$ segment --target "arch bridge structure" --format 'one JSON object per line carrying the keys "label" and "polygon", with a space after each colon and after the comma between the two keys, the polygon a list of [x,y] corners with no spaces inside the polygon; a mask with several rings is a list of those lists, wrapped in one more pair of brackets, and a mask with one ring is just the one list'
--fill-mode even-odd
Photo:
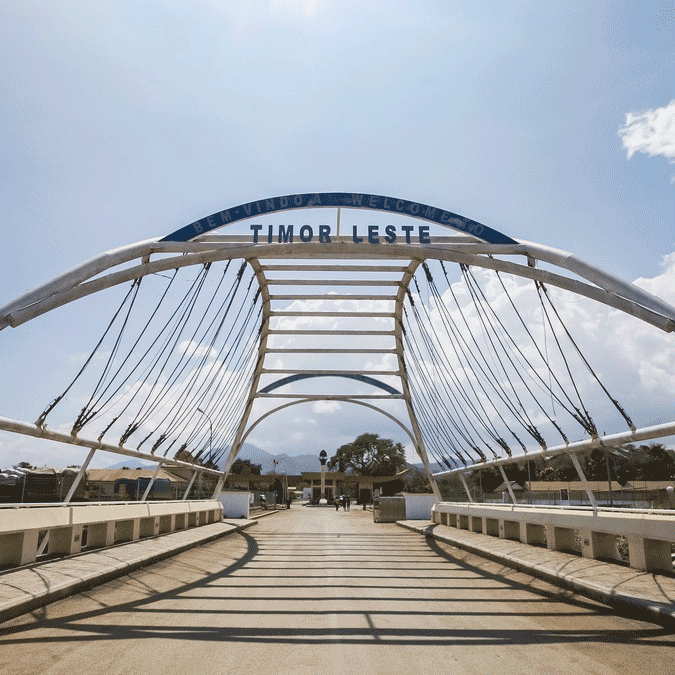
{"label": "arch bridge structure", "polygon": [[[437,479],[472,469],[506,464],[569,452],[579,472],[577,452],[675,434],[675,422],[644,427],[606,385],[603,376],[584,354],[583,338],[570,331],[565,310],[569,298],[628,314],[638,324],[671,334],[675,326],[675,309],[662,300],[565,252],[514,238],[456,213],[414,201],[361,193],[305,193],[259,200],[227,208],[167,234],[107,252],[4,305],[0,310],[0,329],[22,330],[24,324],[89,297],[109,309],[106,321],[91,338],[87,357],[64,382],[44,384],[45,398],[33,421],[0,417],[0,430],[88,448],[81,475],[96,451],[117,453],[216,476],[219,491],[243,443],[261,422],[279,420],[292,406],[359,406],[385,416],[403,430],[423,463],[438,499]],[[602,429],[612,429],[604,437],[589,401],[601,400]]]}

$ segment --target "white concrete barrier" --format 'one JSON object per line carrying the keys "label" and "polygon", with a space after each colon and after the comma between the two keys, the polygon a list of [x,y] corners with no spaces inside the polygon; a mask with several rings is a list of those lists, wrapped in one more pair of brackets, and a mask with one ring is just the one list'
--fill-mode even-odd
{"label": "white concrete barrier", "polygon": [[582,556],[590,558],[621,559],[617,546],[617,536],[627,536],[630,567],[643,570],[661,570],[672,571],[671,543],[675,541],[675,518],[672,513],[660,512],[609,510],[600,510],[505,504],[449,503],[440,501],[432,507],[432,521],[440,524],[531,544],[546,544],[550,550],[575,550],[577,537]]}
{"label": "white concrete barrier", "polygon": [[230,518],[249,518],[250,498],[250,493],[247,491],[225,491],[220,493],[219,500],[223,508],[223,517]]}
{"label": "white concrete barrier", "polygon": [[424,494],[405,493],[406,520],[427,520],[431,519],[431,509],[437,501],[436,497],[432,494]]}
{"label": "white concrete barrier", "polygon": [[95,547],[109,546],[115,543],[133,540],[215,522],[222,519],[223,509],[219,500],[191,500],[165,502],[85,503],[38,505],[23,504],[3,505],[0,509],[0,564],[24,565],[35,561],[40,544],[44,536],[49,536],[47,553],[59,553],[71,555],[81,551],[86,530],[87,545]]}

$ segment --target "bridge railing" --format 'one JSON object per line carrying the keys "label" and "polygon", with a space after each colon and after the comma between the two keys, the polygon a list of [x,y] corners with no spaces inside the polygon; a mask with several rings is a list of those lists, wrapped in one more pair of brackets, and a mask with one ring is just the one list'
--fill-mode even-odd
{"label": "bridge railing", "polygon": [[39,553],[71,555],[81,552],[83,546],[103,547],[216,522],[222,519],[223,507],[219,500],[186,500],[182,501],[70,503],[66,505],[50,504],[5,504],[0,506],[0,565],[23,565],[35,562]]}
{"label": "bridge railing", "polygon": [[439,502],[431,509],[432,521],[436,523],[533,545],[545,545],[549,550],[570,551],[581,551],[581,555],[586,558],[622,561],[618,546],[618,537],[625,537],[628,545],[629,565],[635,569],[673,572],[671,551],[675,536],[675,520],[673,510],[606,509],[596,510],[590,508],[516,504],[488,504]]}

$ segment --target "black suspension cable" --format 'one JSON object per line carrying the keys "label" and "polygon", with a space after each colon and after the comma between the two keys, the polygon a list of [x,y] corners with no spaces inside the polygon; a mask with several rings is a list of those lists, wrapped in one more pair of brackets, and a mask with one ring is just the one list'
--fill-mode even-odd
{"label": "black suspension cable", "polygon": [[616,399],[610,393],[603,384],[594,370],[583,354],[564,323],[551,299],[545,284],[541,283],[541,287],[548,302],[555,314],[569,339],[582,361],[604,392],[630,427],[633,432],[636,429],[631,419]]}
{"label": "black suspension cable", "polygon": [[39,427],[43,426],[46,418],[53,409],[66,395],[85,370],[95,355],[125,305],[127,301],[134,291],[135,281],[134,281],[119,307],[113,316],[106,329],[87,359],[72,381],[60,395],[52,401],[39,417],[35,424]]}

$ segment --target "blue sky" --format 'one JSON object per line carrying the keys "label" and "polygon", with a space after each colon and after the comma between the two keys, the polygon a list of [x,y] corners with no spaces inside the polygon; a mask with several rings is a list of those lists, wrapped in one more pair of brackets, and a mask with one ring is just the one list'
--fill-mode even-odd
{"label": "blue sky", "polygon": [[[675,11],[673,2],[417,2],[383,3],[277,0],[254,2],[185,1],[72,3],[56,0],[48,3],[10,1],[0,4],[0,210],[5,241],[0,250],[0,304],[104,250],[167,233],[202,216],[233,205],[275,195],[315,191],[355,191],[398,196],[439,206],[485,223],[509,235],[564,249],[628,280],[659,278],[663,258],[675,250]],[[32,393],[22,382],[0,396],[18,416],[14,398],[27,405]],[[61,339],[41,334],[25,339],[32,350],[64,349]],[[6,330],[0,334],[3,357],[28,348]],[[38,375],[27,365],[27,380]]]}

